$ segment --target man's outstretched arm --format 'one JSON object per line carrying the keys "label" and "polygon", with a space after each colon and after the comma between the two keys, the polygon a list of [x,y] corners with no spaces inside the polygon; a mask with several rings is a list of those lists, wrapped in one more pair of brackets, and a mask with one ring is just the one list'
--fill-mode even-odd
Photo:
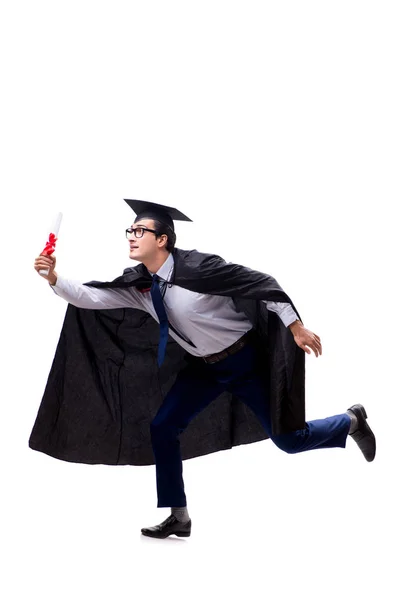
{"label": "man's outstretched arm", "polygon": [[[63,278],[58,275],[55,271],[56,259],[55,255],[49,256],[41,255],[35,259],[34,268],[42,277],[48,281],[54,291],[57,295],[78,308],[91,309],[98,309],[133,308],[144,310],[140,300],[140,294],[135,288],[113,289],[99,289],[87,286],[77,281]],[[47,274],[40,273],[41,270],[48,270]]]}

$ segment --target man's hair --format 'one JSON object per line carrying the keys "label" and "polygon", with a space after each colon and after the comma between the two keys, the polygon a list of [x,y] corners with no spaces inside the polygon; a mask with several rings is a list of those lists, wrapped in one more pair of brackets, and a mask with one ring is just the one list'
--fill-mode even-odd
{"label": "man's hair", "polygon": [[154,216],[150,214],[148,216],[144,214],[136,216],[135,223],[143,218],[151,218],[154,223],[154,229],[156,230],[156,234],[155,234],[157,238],[163,234],[167,234],[168,240],[166,246],[167,251],[172,252],[175,246],[176,240],[176,235],[169,225],[161,220],[154,218]]}
{"label": "man's hair", "polygon": [[174,249],[176,241],[176,236],[175,232],[171,228],[171,227],[161,221],[154,219],[154,227],[156,231],[156,236],[159,237],[163,234],[165,234],[169,237],[166,245],[166,251],[172,252]]}

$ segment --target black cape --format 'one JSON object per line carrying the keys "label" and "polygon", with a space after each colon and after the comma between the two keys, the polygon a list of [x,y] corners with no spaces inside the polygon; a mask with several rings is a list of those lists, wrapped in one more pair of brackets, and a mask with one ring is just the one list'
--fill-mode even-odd
{"label": "black cape", "polygon": [[[186,351],[169,336],[165,359],[160,369],[157,364],[159,325],[147,312],[132,308],[105,310],[79,309],[69,304],[44,393],[29,440],[29,447],[65,461],[92,464],[123,465],[154,465],[150,434],[150,424],[178,373],[186,364]],[[295,342],[292,333],[272,311],[268,311],[262,300],[289,302],[301,320],[295,306],[273,277],[237,264],[227,263],[220,256],[175,248],[173,252],[175,266],[171,283],[199,293],[233,297],[236,308],[244,312],[253,324],[261,370],[267,384],[273,435],[305,427],[305,353]],[[187,459],[262,440],[268,437],[252,411],[230,393],[224,392],[192,421],[180,437],[182,458]],[[90,282],[85,285],[111,288],[135,286],[139,289],[151,287],[151,276],[143,264],[124,270],[123,275],[110,282]]]}

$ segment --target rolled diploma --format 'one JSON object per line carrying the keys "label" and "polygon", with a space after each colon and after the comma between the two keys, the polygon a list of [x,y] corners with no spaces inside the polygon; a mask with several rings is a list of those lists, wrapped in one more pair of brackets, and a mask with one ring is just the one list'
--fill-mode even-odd
{"label": "rolled diploma", "polygon": [[[56,217],[51,228],[50,233],[50,234],[53,233],[57,239],[62,219],[62,214],[63,213],[59,212]],[[42,275],[48,275],[49,271],[49,269],[42,269],[38,272]]]}

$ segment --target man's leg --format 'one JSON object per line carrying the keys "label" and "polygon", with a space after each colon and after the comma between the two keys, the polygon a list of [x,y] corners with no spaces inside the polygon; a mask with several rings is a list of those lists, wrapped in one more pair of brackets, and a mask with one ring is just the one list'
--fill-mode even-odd
{"label": "man's leg", "polygon": [[156,464],[156,471],[158,502],[158,507],[186,507],[186,499],[182,474],[182,461],[181,457],[179,435],[196,415],[202,411],[208,404],[222,393],[224,388],[209,376],[205,364],[200,361],[194,361],[179,373],[174,384],[166,396],[156,416],[151,424],[151,433],[153,450]]}
{"label": "man's leg", "polygon": [[352,437],[359,447],[368,463],[374,460],[376,451],[376,442],[374,434],[366,421],[367,415],[363,406],[359,404],[353,405],[344,413],[322,419],[308,421],[304,429],[299,430],[284,434],[273,436],[271,430],[271,423],[268,402],[268,391],[261,377],[257,372],[254,348],[249,347],[241,356],[241,365],[246,365],[247,369],[245,376],[233,381],[229,388],[232,392],[251,408],[261,422],[272,441],[280,448],[289,453],[296,453],[313,449],[322,448],[345,447],[348,434]]}
{"label": "man's leg", "polygon": [[197,360],[190,363],[184,370],[179,373],[175,382],[165,399],[151,425],[152,446],[155,458],[158,500],[158,507],[171,507],[171,515],[160,524],[153,527],[141,529],[142,534],[150,537],[165,538],[173,534],[183,538],[191,535],[191,521],[187,512],[183,478],[179,436],[193,418],[223,391],[224,387],[211,378],[207,372],[205,364]]}
{"label": "man's leg", "polygon": [[240,378],[231,382],[228,389],[253,410],[271,439],[278,447],[289,453],[295,453],[318,448],[345,447],[347,436],[349,432],[351,421],[349,414],[345,413],[318,420],[309,421],[303,429],[280,435],[272,435],[268,401],[268,391],[263,380],[256,370],[256,364],[255,349],[248,345],[247,352],[242,354],[241,359],[242,364],[246,360],[248,368],[246,373],[242,374]]}

